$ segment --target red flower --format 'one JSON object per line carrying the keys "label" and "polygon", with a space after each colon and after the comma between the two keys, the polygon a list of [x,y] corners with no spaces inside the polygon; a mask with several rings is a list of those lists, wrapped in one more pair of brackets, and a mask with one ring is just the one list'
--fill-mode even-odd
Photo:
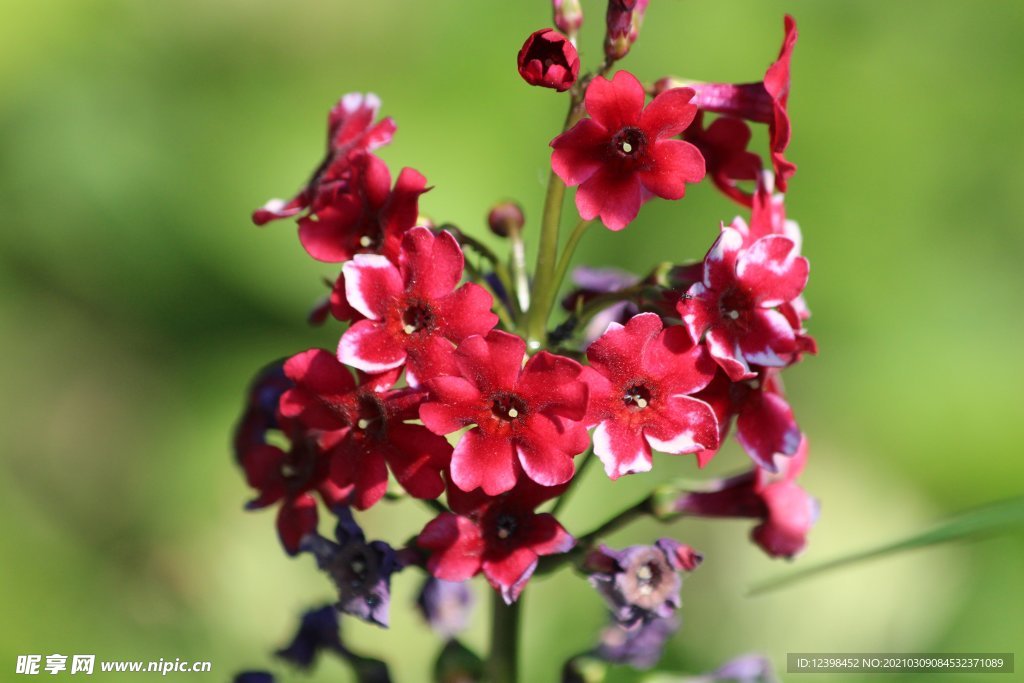
{"label": "red flower", "polygon": [[296,385],[281,396],[280,411],[283,416],[295,419],[310,428],[322,431],[318,442],[330,458],[330,477],[336,484],[353,487],[351,503],[359,509],[365,509],[376,503],[386,492],[389,466],[400,484],[415,498],[434,499],[443,492],[444,484],[440,473],[448,464],[451,448],[447,441],[431,433],[422,426],[405,422],[415,418],[424,393],[413,390],[389,390],[399,373],[366,377],[357,385],[349,369],[340,364],[331,352],[321,349],[311,349],[290,358],[285,365],[285,373]]}
{"label": "red flower", "polygon": [[555,89],[558,93],[567,90],[574,84],[579,73],[580,63],[576,48],[562,35],[553,29],[547,28],[536,31],[528,37],[518,54],[518,70],[523,79],[531,85]]}
{"label": "red flower", "polygon": [[[750,457],[762,468],[772,471],[777,469],[777,456],[791,456],[796,453],[802,438],[802,434],[795,420],[792,410],[782,393],[782,388],[776,371],[764,370],[760,377],[750,381],[730,382],[724,373],[719,372],[708,386],[695,396],[711,405],[716,415],[719,427],[719,444],[725,441],[732,419],[736,417],[737,439]],[[698,464],[703,467],[715,455],[716,450],[709,449],[698,454]]]}
{"label": "red flower", "polygon": [[697,109],[690,102],[694,91],[685,87],[662,92],[645,108],[643,87],[632,74],[620,70],[611,81],[599,76],[589,84],[585,97],[586,109],[590,116],[553,140],[552,166],[555,173],[569,186],[581,185],[576,195],[576,204],[581,216],[588,221],[599,216],[608,229],[620,230],[636,217],[643,200],[651,195],[677,200],[685,195],[685,183],[701,181],[705,172],[704,161],[695,146],[675,138],[693,121]]}
{"label": "red flower", "polygon": [[297,431],[291,435],[291,446],[287,452],[274,445],[264,444],[253,447],[245,453],[241,463],[245,471],[247,482],[260,493],[245,506],[248,510],[259,509],[281,502],[277,517],[276,524],[281,542],[287,552],[293,555],[299,552],[302,538],[316,530],[318,521],[317,504],[311,493],[318,493],[329,508],[346,500],[351,491],[351,487],[340,485],[331,476],[328,456],[319,448],[315,435]]}
{"label": "red flower", "polygon": [[446,369],[454,345],[473,334],[485,334],[497,324],[497,316],[491,312],[492,298],[485,289],[473,283],[458,285],[463,275],[464,259],[461,248],[449,233],[443,232],[436,236],[427,229],[421,227],[410,230],[402,241],[397,267],[384,256],[361,254],[343,266],[346,296],[350,307],[367,318],[354,323],[343,335],[338,348],[338,357],[342,362],[367,372],[378,373],[406,365],[408,383],[414,386]]}
{"label": "red flower", "polygon": [[787,14],[784,21],[785,33],[783,44],[777,59],[768,69],[762,82],[740,84],[710,83],[694,85],[696,92],[694,102],[700,109],[769,124],[769,144],[772,162],[778,181],[779,189],[784,192],[789,178],[795,173],[796,166],[784,158],[784,154],[791,138],[791,126],[787,109],[790,86],[790,65],[793,49],[798,36],[795,20]]}
{"label": "red flower", "polygon": [[751,537],[769,556],[790,558],[805,548],[807,535],[819,516],[819,503],[795,482],[806,462],[808,447],[805,438],[800,441],[798,452],[790,459],[779,459],[779,474],[772,474],[762,468],[720,482],[711,490],[684,494],[676,503],[676,510],[687,515],[706,517],[749,517],[760,519],[761,523],[752,530]]}
{"label": "red flower", "polygon": [[752,378],[757,374],[751,368],[752,364],[771,367],[780,367],[788,364],[798,349],[793,328],[785,316],[774,308],[797,299],[806,284],[809,268],[807,260],[798,254],[798,246],[790,239],[780,235],[767,235],[745,248],[743,232],[732,227],[723,227],[720,235],[705,257],[703,281],[693,285],[678,305],[678,310],[695,343],[703,337],[712,355],[733,381]]}
{"label": "red flower", "polygon": [[351,160],[362,153],[375,149],[390,142],[395,131],[395,122],[389,117],[374,124],[381,102],[375,94],[349,93],[341,98],[329,113],[326,156],[307,183],[292,200],[272,199],[259,209],[253,212],[252,219],[256,225],[263,225],[270,221],[293,216],[309,208],[315,210],[334,192],[346,184]]}
{"label": "red flower", "polygon": [[449,498],[454,513],[443,513],[427,524],[417,537],[417,546],[430,552],[426,567],[434,577],[450,581],[464,581],[482,572],[493,587],[500,592],[506,603],[510,604],[516,600],[536,568],[539,556],[563,553],[572,548],[576,542],[551,514],[535,514],[534,509],[543,502],[559,494],[564,487],[541,487],[524,478],[515,489],[497,498],[491,498],[478,494],[459,494],[456,489],[450,489]]}
{"label": "red flower", "polygon": [[583,379],[589,387],[590,399],[586,424],[598,426],[593,435],[594,451],[604,464],[607,475],[614,480],[624,474],[651,470],[653,449],[672,454],[690,453],[718,447],[718,423],[709,404],[690,396],[705,387],[713,378],[716,366],[703,347],[694,345],[683,328],[678,326],[664,329],[660,317],[652,313],[643,313],[634,317],[624,326],[615,323],[586,350],[590,366],[584,369]]}
{"label": "red flower", "polygon": [[683,139],[695,145],[705,159],[708,175],[719,190],[735,201],[746,206],[751,206],[752,197],[737,186],[737,181],[752,181],[757,179],[762,167],[761,159],[757,154],[746,150],[752,135],[750,129],[742,120],[730,117],[718,117],[705,128],[703,124],[704,110],[699,110],[692,124],[683,133]]}
{"label": "red flower", "polygon": [[580,379],[581,367],[576,361],[541,351],[523,364],[527,344],[515,335],[492,330],[486,337],[472,336],[464,340],[455,352],[455,362],[459,375],[437,377],[426,382],[430,397],[420,408],[420,416],[425,425],[436,434],[449,434],[470,425],[477,426],[461,436],[452,456],[451,477],[457,488],[468,491],[481,487],[487,495],[494,496],[510,490],[516,485],[519,463],[527,477],[544,486],[555,486],[568,481],[574,473],[573,457],[587,449],[589,440],[582,422],[587,407],[587,387]]}
{"label": "red flower", "polygon": [[335,196],[331,202],[299,220],[299,238],[306,251],[315,259],[327,262],[340,262],[349,260],[357,253],[384,254],[392,259],[397,257],[398,248],[404,233],[416,224],[418,216],[418,198],[427,190],[425,177],[411,168],[403,168],[392,191],[390,173],[384,162],[372,154],[362,154],[351,163],[351,176],[346,191]]}

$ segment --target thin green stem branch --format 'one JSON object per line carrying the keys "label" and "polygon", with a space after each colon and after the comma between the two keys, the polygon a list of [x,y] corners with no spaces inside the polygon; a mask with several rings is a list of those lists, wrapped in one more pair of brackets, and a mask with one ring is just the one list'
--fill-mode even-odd
{"label": "thin green stem branch", "polygon": [[569,238],[558,261],[553,280],[550,289],[550,301],[547,302],[547,308],[549,312],[553,309],[557,294],[564,280],[572,260],[576,248],[592,222],[581,219],[577,224]]}
{"label": "thin green stem branch", "polygon": [[499,591],[493,591],[492,596],[492,642],[486,670],[488,683],[518,683],[518,662],[519,626],[521,614],[523,595],[509,606],[505,603]]}

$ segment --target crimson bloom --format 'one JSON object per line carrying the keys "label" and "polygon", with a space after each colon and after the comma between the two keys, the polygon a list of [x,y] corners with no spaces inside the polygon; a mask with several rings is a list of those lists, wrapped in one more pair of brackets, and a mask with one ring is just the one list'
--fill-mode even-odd
{"label": "crimson bloom", "polygon": [[551,514],[535,514],[534,509],[543,502],[561,493],[565,487],[541,487],[524,477],[516,488],[493,499],[479,492],[467,494],[449,488],[449,502],[454,512],[444,512],[427,524],[417,538],[417,545],[430,553],[426,567],[435,577],[449,581],[463,581],[482,572],[493,587],[500,592],[506,603],[510,604],[516,600],[535,570],[540,556],[567,552],[576,542]]}
{"label": "crimson bloom", "polygon": [[718,117],[705,128],[704,123],[704,110],[699,110],[692,124],[683,133],[683,138],[696,146],[706,161],[707,173],[717,188],[724,194],[742,205],[751,206],[753,199],[751,195],[745,192],[737,185],[737,181],[753,181],[757,179],[762,167],[761,157],[747,149],[751,136],[751,130],[742,120],[726,116]]}
{"label": "crimson bloom", "polygon": [[358,385],[348,368],[339,363],[334,354],[322,349],[310,349],[287,360],[284,371],[296,386],[281,396],[280,414],[322,432],[318,444],[330,456],[330,479],[339,485],[352,487],[351,503],[359,509],[366,509],[376,503],[386,492],[389,466],[400,484],[414,497],[429,499],[440,495],[445,487],[440,473],[448,464],[451,448],[445,439],[436,436],[420,425],[405,422],[415,418],[424,393],[413,390],[390,390],[398,374],[365,377]]}
{"label": "crimson bloom", "polygon": [[601,460],[609,477],[615,479],[624,474],[651,470],[652,465],[652,449],[671,454],[691,453],[716,447],[718,442],[718,424],[714,413],[708,404],[691,396],[706,386],[713,378],[716,366],[703,347],[692,342],[683,328],[679,326],[663,329],[661,318],[654,313],[641,313],[623,325],[611,323],[607,331],[586,350],[590,366],[584,369],[583,378],[589,388],[590,398],[586,424],[597,427],[593,435],[594,452]]}
{"label": "crimson bloom", "polygon": [[360,253],[384,254],[393,260],[396,256],[402,236],[417,223],[419,196],[427,191],[425,176],[410,168],[403,168],[392,190],[390,172],[382,160],[371,154],[361,154],[351,163],[351,178],[346,191],[336,195],[330,203],[299,220],[299,238],[306,251],[315,259],[326,262],[343,262]]}
{"label": "crimson bloom", "polygon": [[685,184],[700,181],[705,173],[704,160],[696,147],[684,141],[673,138],[683,132],[694,118],[696,107],[690,103],[695,91],[687,88],[670,89],[660,94],[645,108],[645,89],[632,74],[619,70],[611,80],[596,76],[587,88],[584,105],[591,118],[585,118],[553,140],[552,169],[569,186],[579,185],[575,202],[581,216],[587,221],[599,216],[610,230],[620,230],[635,218],[644,199],[652,195],[668,199],[681,199],[685,193]]}
{"label": "crimson bloom", "polygon": [[574,473],[573,457],[587,449],[589,440],[582,422],[587,409],[587,385],[579,378],[583,368],[575,361],[542,350],[523,364],[526,351],[526,342],[515,335],[493,330],[485,337],[474,335],[464,340],[455,351],[454,360],[458,375],[441,376],[428,380],[429,398],[420,408],[420,417],[427,428],[439,435],[452,433],[470,425],[476,426],[461,436],[452,455],[451,479],[460,490],[471,491],[480,486],[487,495],[495,496],[515,487],[520,466],[526,477],[541,485],[554,486],[567,482]]}
{"label": "crimson bloom", "polygon": [[252,220],[257,225],[263,225],[271,221],[296,215],[307,209],[317,210],[332,194],[347,184],[351,160],[361,154],[377,148],[390,142],[396,129],[394,121],[389,117],[375,123],[381,103],[376,94],[348,93],[342,97],[329,113],[328,122],[327,149],[325,157],[308,182],[291,200],[273,199],[252,213]]}
{"label": "crimson bloom", "polygon": [[[776,370],[765,369],[753,380],[731,382],[723,372],[719,372],[708,386],[698,394],[698,398],[708,403],[715,412],[719,427],[719,444],[723,443],[734,418],[737,426],[737,439],[747,453],[760,467],[769,471],[777,471],[778,456],[792,456],[797,452],[803,436],[792,411],[782,392],[782,386]],[[716,454],[716,449],[710,449],[697,454],[699,465],[703,467]]]}
{"label": "crimson bloom", "polygon": [[679,314],[696,343],[703,338],[712,356],[733,381],[753,378],[756,374],[751,365],[778,367],[787,365],[798,348],[793,328],[786,316],[774,309],[797,298],[806,284],[809,268],[808,260],[798,254],[798,246],[792,239],[779,235],[767,235],[745,247],[744,233],[733,227],[723,227],[720,235],[705,257],[703,280],[691,286],[678,305]]}
{"label": "crimson bloom", "polygon": [[795,173],[797,167],[783,156],[790,142],[791,128],[787,107],[790,88],[790,65],[792,54],[798,35],[795,20],[787,14],[784,21],[784,40],[778,57],[768,69],[762,82],[738,84],[715,83],[697,84],[694,102],[700,109],[768,124],[770,154],[780,190],[785,192],[789,178]]}
{"label": "crimson bloom", "polygon": [[531,85],[549,88],[562,92],[569,89],[575,82],[578,76],[580,65],[579,57],[576,49],[568,39],[554,29],[546,28],[532,33],[527,39],[518,54],[517,60],[519,72],[523,79]]}
{"label": "crimson bloom", "polygon": [[688,515],[706,517],[749,517],[762,520],[752,531],[752,538],[769,556],[790,558],[805,548],[807,535],[819,516],[819,503],[795,482],[806,462],[808,447],[805,437],[800,443],[796,454],[791,458],[778,458],[776,475],[762,468],[719,482],[712,490],[686,493],[676,503],[676,511]]}
{"label": "crimson bloom", "polygon": [[[236,461],[243,468],[248,485],[257,490],[257,496],[246,504],[246,509],[252,510],[265,508],[280,502],[276,522],[279,537],[286,552],[293,555],[298,552],[302,538],[316,529],[318,518],[317,504],[313,494],[319,494],[326,505],[332,506],[344,500],[351,489],[330,479],[329,457],[318,447],[316,433],[308,432],[300,425],[278,415],[279,397],[293,386],[285,375],[281,362],[275,362],[260,371],[250,388],[246,409],[236,429],[234,443]],[[289,443],[284,448],[270,443],[270,432],[282,434]]]}
{"label": "crimson bloom", "polygon": [[397,267],[382,255],[360,254],[343,266],[347,302],[352,308],[366,318],[355,323],[343,334],[338,347],[338,358],[343,362],[366,372],[385,372],[406,364],[407,380],[413,386],[447,368],[454,346],[470,335],[485,334],[496,325],[498,318],[491,310],[493,299],[487,291],[473,282],[458,286],[463,274],[464,256],[456,240],[447,231],[436,235],[421,226],[408,232],[402,242]]}

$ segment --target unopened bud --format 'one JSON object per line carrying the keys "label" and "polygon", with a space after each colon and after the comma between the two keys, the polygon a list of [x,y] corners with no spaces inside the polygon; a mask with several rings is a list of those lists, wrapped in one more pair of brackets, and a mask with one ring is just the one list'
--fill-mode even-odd
{"label": "unopened bud", "polygon": [[609,0],[606,16],[606,27],[605,50],[606,58],[610,61],[616,61],[626,56],[637,38],[649,0]]}
{"label": "unopened bud", "polygon": [[584,16],[580,5],[579,0],[553,0],[554,21],[559,30],[565,33],[571,37],[577,34],[583,23]]}
{"label": "unopened bud", "polygon": [[490,230],[495,234],[501,237],[508,237],[512,234],[517,233],[521,230],[525,222],[525,217],[522,207],[515,201],[505,201],[494,206],[489,213],[487,219]]}

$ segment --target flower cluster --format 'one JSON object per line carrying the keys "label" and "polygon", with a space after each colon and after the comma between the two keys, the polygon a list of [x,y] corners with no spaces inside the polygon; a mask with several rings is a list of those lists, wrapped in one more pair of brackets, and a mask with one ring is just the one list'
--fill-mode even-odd
{"label": "flower cluster", "polygon": [[[736,85],[663,78],[646,83],[615,65],[637,41],[647,0],[608,0],[604,57],[597,70],[582,75],[575,40],[584,18],[577,2],[554,0],[554,28],[534,31],[518,54],[517,67],[525,83],[565,93],[570,102],[566,127],[550,141],[551,176],[538,241],[540,254],[532,274],[525,263],[525,213],[514,203],[497,204],[487,218],[493,233],[510,246],[507,260],[454,225],[436,223],[420,214],[427,178],[409,167],[394,175],[373,151],[393,140],[395,122],[378,118],[380,101],[374,94],[346,94],[329,113],[327,154],[292,200],[272,200],[252,214],[255,223],[294,218],[302,247],[314,260],[341,265],[313,319],[338,322],[337,347],[305,349],[268,367],[254,379],[234,440],[235,456],[255,494],[248,508],[278,506],[277,529],[287,554],[309,554],[338,590],[337,610],[383,627],[388,625],[392,573],[420,569],[428,574],[419,609],[450,642],[445,650],[461,662],[466,650],[453,640],[472,601],[466,582],[481,574],[504,604],[514,605],[533,577],[570,565],[586,576],[608,604],[612,624],[594,654],[604,661],[650,665],[679,622],[681,574],[696,569],[703,556],[672,537],[616,550],[600,543],[604,534],[632,517],[636,507],[587,533],[573,535],[555,517],[585,464],[598,459],[610,480],[655,470],[659,455],[688,456],[701,468],[722,449],[733,423],[750,470],[695,491],[680,490],[663,518],[740,516],[759,520],[752,539],[771,556],[791,557],[803,548],[818,505],[796,482],[807,458],[807,442],[782,391],[780,373],[817,349],[804,326],[810,314],[802,297],[809,271],[796,222],[786,219],[783,192],[796,168],[783,157],[792,131],[786,108],[796,24],[787,16],[783,49],[761,82]],[[575,247],[591,222],[625,232],[648,200],[677,200],[705,177],[749,214],[721,226],[702,261],[660,265],[645,276],[582,268],[573,275],[580,288],[562,299],[563,320],[550,322]],[[426,502],[434,517],[404,546],[367,540],[352,513],[407,496]],[[307,668],[322,648],[363,663],[337,640],[337,620],[323,610],[308,614],[299,637],[281,655]],[[564,194],[574,186],[579,225],[560,254],[558,234]],[[768,124],[768,164],[751,148],[748,122]],[[338,518],[333,541],[319,534],[320,505]]]}

